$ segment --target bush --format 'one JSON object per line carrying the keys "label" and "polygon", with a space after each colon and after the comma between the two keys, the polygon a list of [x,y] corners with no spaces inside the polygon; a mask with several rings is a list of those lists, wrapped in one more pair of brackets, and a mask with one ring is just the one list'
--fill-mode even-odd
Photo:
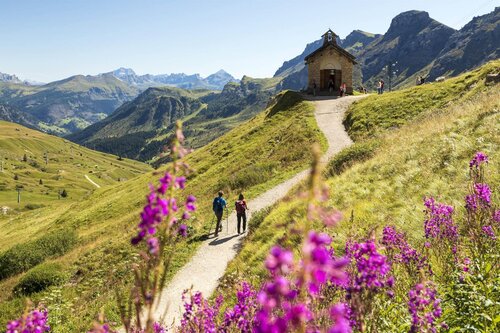
{"label": "bush", "polygon": [[60,256],[72,249],[76,243],[77,239],[77,233],[73,230],[66,230],[62,229],[45,235],[33,241],[16,245],[0,255],[0,280],[28,270],[44,261],[46,258]]}
{"label": "bush", "polygon": [[372,157],[376,151],[379,145],[378,142],[371,140],[372,141],[367,141],[356,143],[349,147],[344,149],[333,158],[329,163],[326,171],[329,176],[333,176],[338,175],[357,162],[361,162],[366,160]]}
{"label": "bush", "polygon": [[14,288],[14,293],[18,294],[27,295],[42,291],[51,286],[57,285],[62,283],[65,279],[66,275],[64,274],[62,265],[55,263],[43,263],[30,270],[25,274]]}
{"label": "bush", "polygon": [[38,204],[30,203],[31,204],[26,204],[25,207],[26,210],[33,210],[45,207],[46,206],[42,204]]}
{"label": "bush", "polygon": [[67,191],[64,189],[63,189],[61,193],[60,192],[61,197],[66,198],[68,195]]}

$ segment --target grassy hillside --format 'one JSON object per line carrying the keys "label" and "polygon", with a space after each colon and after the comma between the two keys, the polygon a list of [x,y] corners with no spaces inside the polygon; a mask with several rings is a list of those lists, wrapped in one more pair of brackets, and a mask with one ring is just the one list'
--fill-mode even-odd
{"label": "grassy hillside", "polygon": [[[500,135],[500,91],[494,87],[464,100],[456,101],[440,109],[422,109],[418,119],[398,129],[384,132],[381,125],[376,138],[358,142],[338,154],[328,166],[326,183],[331,193],[328,205],[341,209],[344,218],[340,225],[330,230],[333,236],[336,252],[343,253],[346,239],[350,237],[365,237],[373,231],[380,235],[382,226],[391,224],[406,232],[413,243],[420,244],[423,233],[423,197],[430,195],[438,196],[439,200],[454,205],[460,214],[464,212],[463,196],[467,193],[468,176],[467,167],[470,159],[476,151],[484,151],[490,158],[488,181],[493,188],[493,203],[500,200]],[[294,221],[302,221],[306,211],[302,200],[292,193],[289,198],[270,210],[262,212],[252,219],[250,226],[251,232],[238,256],[229,266],[220,289],[225,295],[233,295],[234,284],[243,279],[259,284],[267,273],[262,263],[273,244],[280,243],[297,248],[297,239],[290,238],[288,225]],[[398,94],[386,94],[384,101],[393,108],[404,107],[405,100]],[[354,106],[358,113],[363,105],[370,110],[380,99],[368,98]],[[352,126],[357,129],[355,121]]]}
{"label": "grassy hillside", "polygon": [[[77,241],[61,239],[72,246],[64,247],[65,255],[52,249],[44,250],[47,254],[45,261],[32,269],[49,271],[53,275],[54,266],[42,267],[52,262],[63,264],[62,275],[66,277],[62,283],[58,282],[59,287],[53,287],[44,292],[32,294],[34,301],[44,299],[51,309],[56,308],[60,311],[56,317],[62,324],[52,323],[57,332],[83,332],[102,307],[110,320],[117,320],[113,288],[130,280],[130,270],[127,265],[134,260],[133,252],[128,243],[138,221],[139,213],[143,205],[148,183],[154,181],[160,176],[150,173],[122,184],[98,190],[88,198],[72,205],[61,213],[51,215],[24,215],[7,223],[17,223],[26,227],[11,231],[10,236],[14,241],[6,245],[0,244],[0,269],[3,256],[11,255],[14,242],[20,244],[15,253],[24,253],[23,249],[40,247],[44,240],[33,241],[25,237],[35,226],[44,230],[38,237],[55,237],[66,230],[76,230]],[[224,189],[230,202],[242,191],[251,198],[307,167],[312,155],[308,148],[313,142],[320,142],[326,150],[326,142],[315,122],[312,104],[301,100],[295,93],[287,92],[277,98],[271,108],[232,130],[213,142],[188,156],[188,162],[196,171],[189,181],[186,192],[197,196],[199,208],[192,223],[193,233],[179,248],[171,275],[189,259],[209,228],[212,220],[211,201],[217,190]],[[16,284],[36,273],[29,272],[25,274],[17,274],[0,282],[0,327],[9,318],[15,317],[22,309],[22,299],[13,294]],[[8,222],[0,220],[1,228]]]}
{"label": "grassy hillside", "polygon": [[500,61],[496,60],[475,70],[439,83],[432,83],[379,95],[374,95],[356,102],[349,110],[344,121],[345,126],[352,139],[357,140],[375,135],[385,130],[396,128],[416,118],[424,111],[441,109],[450,103],[466,99],[476,95],[489,88],[484,85],[484,79],[487,74],[500,72]]}
{"label": "grassy hillside", "polygon": [[[17,124],[0,121],[0,162],[3,166],[0,176],[0,205],[10,207],[14,209],[23,209],[52,204],[59,201],[59,192],[66,190],[68,196],[62,199],[66,201],[74,201],[87,196],[97,188],[89,181],[86,176],[100,186],[106,186],[130,179],[151,169],[150,167],[142,163],[130,160],[118,160],[116,156],[93,151],[77,145],[66,140],[23,127]],[[17,205],[17,193],[16,188],[21,188],[21,203]]]}

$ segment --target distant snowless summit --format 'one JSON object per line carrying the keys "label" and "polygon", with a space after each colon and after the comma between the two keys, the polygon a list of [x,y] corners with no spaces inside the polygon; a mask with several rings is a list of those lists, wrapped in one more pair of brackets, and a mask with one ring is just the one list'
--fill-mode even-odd
{"label": "distant snowless summit", "polygon": [[12,74],[8,74],[0,72],[0,82],[7,83],[17,84],[26,85],[41,85],[45,84],[37,81],[27,80],[23,80],[19,79],[16,75]]}
{"label": "distant snowless summit", "polygon": [[154,74],[137,75],[133,69],[122,67],[111,72],[102,74],[110,74],[127,84],[143,88],[168,85],[185,89],[199,89],[222,90],[228,82],[240,82],[236,78],[222,69],[215,73],[210,75],[205,78],[198,74],[194,74],[176,73],[152,75]]}

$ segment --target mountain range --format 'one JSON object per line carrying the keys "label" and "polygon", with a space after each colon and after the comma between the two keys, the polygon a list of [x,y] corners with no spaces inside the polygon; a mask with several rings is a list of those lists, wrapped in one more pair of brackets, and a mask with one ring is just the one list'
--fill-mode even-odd
{"label": "mountain range", "polygon": [[276,93],[279,80],[273,79],[256,79],[244,76],[241,81],[228,83],[220,93],[208,90],[188,90],[172,87],[153,87],[149,88],[132,101],[125,103],[107,118],[67,137],[70,140],[94,149],[119,155],[143,161],[153,161],[162,151],[173,131],[176,120],[182,120],[185,134],[188,139],[186,144],[194,148],[201,147],[257,114],[266,106],[271,96]]}
{"label": "mountain range", "polygon": [[[114,71],[93,76],[89,75],[76,75],[62,80],[40,85],[34,85],[20,79],[15,75],[0,73],[0,104],[9,106],[9,118],[6,111],[0,114],[1,120],[18,119],[23,125],[57,135],[66,135],[81,130],[98,121],[104,119],[124,103],[133,99],[149,87],[170,86],[188,89],[200,89],[221,90],[229,82],[237,82],[237,80],[225,71],[221,70],[203,79],[199,74],[190,75],[184,74],[138,75],[131,69],[120,68]],[[17,114],[14,118],[13,112]]]}
{"label": "mountain range", "polygon": [[[427,12],[414,10],[402,13],[395,17],[386,33],[382,35],[373,34],[355,30],[343,40],[337,39],[338,44],[355,56],[358,63],[354,71],[354,86],[364,85],[373,90],[376,81],[381,78],[388,80],[388,64],[392,68],[390,80],[395,88],[413,85],[417,76],[423,76],[433,80],[440,76],[449,76],[456,75],[481,65],[490,60],[500,58],[500,7],[496,7],[493,12],[475,18],[458,31],[431,18]],[[274,75],[283,77],[283,89],[303,89],[307,83],[307,69],[304,65],[304,57],[321,45],[321,40],[316,40],[306,46],[301,54],[285,62]]]}
{"label": "mountain range", "polygon": [[84,128],[106,117],[122,104],[136,97],[140,91],[137,87],[130,86],[113,76],[106,74],[105,75],[91,76],[76,75],[65,79],[38,86],[29,85],[12,82],[0,82],[0,103],[9,106],[22,113],[22,117],[32,119],[28,125],[52,134],[64,135]]}
{"label": "mountain range", "polygon": [[181,73],[164,74],[154,75],[151,74],[137,75],[132,69],[123,67],[106,74],[110,74],[130,85],[145,88],[156,86],[162,86],[166,85],[186,89],[199,89],[222,90],[228,82],[239,82],[232,75],[223,70],[221,70],[204,78],[199,74],[192,74],[192,75]]}
{"label": "mountain range", "polygon": [[[160,141],[170,133],[176,118],[186,121],[186,129],[193,138],[191,144],[196,147],[206,143],[262,109],[273,94],[284,89],[303,89],[307,83],[307,69],[304,64],[304,57],[322,45],[320,39],[306,45],[302,53],[287,61],[268,79],[255,79],[245,76],[240,82],[223,70],[203,78],[198,74],[153,74],[137,75],[132,69],[123,68],[93,76],[76,75],[66,79],[43,85],[31,85],[18,79],[15,75],[0,74],[0,119],[15,121],[27,126],[58,135],[70,135],[69,138],[100,150],[143,160],[151,160],[160,150]],[[389,86],[397,88],[414,85],[417,76],[424,76],[431,80],[441,76],[456,75],[500,56],[500,6],[492,12],[476,18],[457,31],[431,18],[426,11],[408,11],[395,16],[385,34],[376,34],[354,29],[345,39],[337,38],[337,43],[355,56],[358,63],[354,69],[354,85],[373,89],[376,81],[381,78],[388,80]]]}

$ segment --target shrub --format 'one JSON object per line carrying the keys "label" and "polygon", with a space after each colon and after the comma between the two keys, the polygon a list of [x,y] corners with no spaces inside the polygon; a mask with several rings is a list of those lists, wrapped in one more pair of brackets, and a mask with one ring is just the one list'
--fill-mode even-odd
{"label": "shrub", "polygon": [[61,229],[45,235],[33,241],[16,245],[0,255],[0,280],[28,270],[42,262],[49,257],[61,256],[72,248],[75,244],[77,240],[77,233],[73,230]]}
{"label": "shrub", "polygon": [[29,210],[33,210],[38,209],[46,206],[42,204],[38,204],[30,203],[25,205],[25,209]]}
{"label": "shrub", "polygon": [[378,142],[371,140],[357,143],[343,150],[339,153],[329,162],[327,169],[327,174],[331,176],[338,175],[353,165],[357,162],[361,162],[366,160],[372,157],[376,151],[379,145]]}
{"label": "shrub", "polygon": [[68,195],[67,191],[64,189],[63,189],[60,195],[62,196],[60,197],[66,198]]}
{"label": "shrub", "polygon": [[65,276],[62,265],[55,263],[43,263],[30,270],[25,274],[14,288],[14,293],[18,294],[27,295],[42,291],[51,286],[60,284],[65,281]]}

